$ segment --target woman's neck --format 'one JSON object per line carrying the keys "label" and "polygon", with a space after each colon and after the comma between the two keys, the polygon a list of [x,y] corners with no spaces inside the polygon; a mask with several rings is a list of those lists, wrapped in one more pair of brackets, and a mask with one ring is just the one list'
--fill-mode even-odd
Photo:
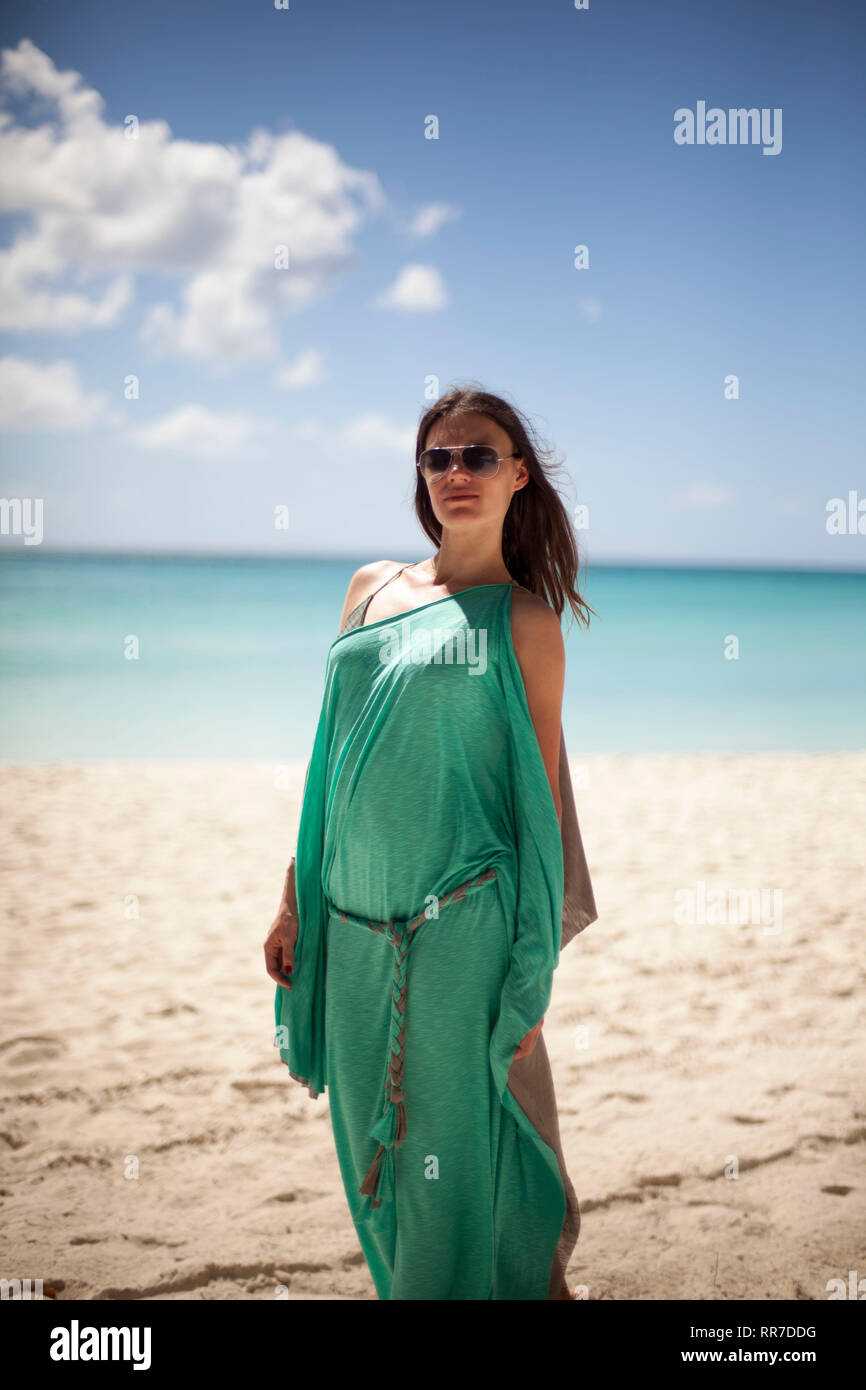
{"label": "woman's neck", "polygon": [[433,584],[465,588],[482,584],[508,583],[512,578],[502,558],[500,543],[486,554],[483,548],[455,547],[442,545],[436,555],[416,567],[429,577]]}

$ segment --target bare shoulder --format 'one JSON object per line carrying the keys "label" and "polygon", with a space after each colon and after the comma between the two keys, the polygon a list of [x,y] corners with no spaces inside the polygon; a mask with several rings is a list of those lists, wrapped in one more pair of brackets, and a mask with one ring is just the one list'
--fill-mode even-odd
{"label": "bare shoulder", "polygon": [[358,568],[352,576],[347,591],[340,623],[341,630],[352,610],[372,594],[374,590],[382,584],[401,568],[401,562],[386,560],[379,560],[370,562]]}
{"label": "bare shoulder", "polygon": [[511,617],[512,636],[516,655],[521,666],[527,665],[534,669],[540,666],[549,671],[554,671],[560,666],[564,667],[565,651],[560,618],[543,597],[516,586],[512,592]]}

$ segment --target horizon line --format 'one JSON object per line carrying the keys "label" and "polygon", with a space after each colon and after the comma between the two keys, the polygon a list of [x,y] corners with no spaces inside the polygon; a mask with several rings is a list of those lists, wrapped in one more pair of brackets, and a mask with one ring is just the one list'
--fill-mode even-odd
{"label": "horizon line", "polygon": [[[263,561],[281,563],[318,563],[324,565],[346,564],[357,560],[360,564],[369,563],[359,553],[329,554],[302,552],[279,554],[264,551],[186,550],[163,549],[48,547],[40,545],[38,549],[43,556],[62,558],[106,558],[140,560]],[[830,564],[820,561],[810,562],[786,560],[701,561],[695,558],[600,558],[590,562],[582,558],[578,572],[591,569],[691,570],[733,572],[816,573],[866,574],[866,564]],[[19,556],[35,551],[34,547],[0,545],[0,560],[5,556]],[[418,556],[417,560],[430,557]]]}

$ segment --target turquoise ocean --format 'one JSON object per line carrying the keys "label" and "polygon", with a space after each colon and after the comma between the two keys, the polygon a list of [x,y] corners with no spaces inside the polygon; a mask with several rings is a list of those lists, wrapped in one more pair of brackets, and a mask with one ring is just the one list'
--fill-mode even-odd
{"label": "turquoise ocean", "polygon": [[[0,757],[6,761],[246,758],[274,760],[309,758],[321,700],[326,656],[337,630],[349,577],[367,559],[295,559],[151,556],[53,555],[31,549],[0,554]],[[588,633],[564,617],[567,669],[563,722],[570,756],[669,752],[840,751],[866,748],[866,573],[612,566],[596,564],[587,572],[584,595],[596,611]],[[130,636],[138,640],[138,659],[124,656]],[[738,643],[738,659],[725,658],[733,636]]]}

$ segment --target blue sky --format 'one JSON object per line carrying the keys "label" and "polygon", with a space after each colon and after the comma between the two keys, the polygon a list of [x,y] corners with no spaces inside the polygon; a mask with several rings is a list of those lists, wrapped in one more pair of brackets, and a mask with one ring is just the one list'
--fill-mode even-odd
{"label": "blue sky", "polygon": [[[866,563],[866,535],[826,533],[827,501],[854,493],[864,504],[863,183],[865,7],[858,3],[589,3],[394,3],[294,0],[287,11],[245,0],[123,6],[88,0],[71,7],[7,3],[3,19],[0,415],[3,430],[0,496],[44,498],[44,547],[343,555],[403,559],[431,553],[411,513],[415,430],[431,377],[441,390],[468,379],[517,402],[565,464],[565,499],[590,508],[582,542],[589,561],[856,566]],[[706,107],[782,109],[781,152],[765,156],[760,144],[675,144],[674,111]],[[589,246],[589,269],[574,269],[574,246]],[[739,400],[724,399],[727,375],[739,378]],[[273,265],[278,245],[289,247],[288,270]],[[138,379],[138,399],[124,398],[126,378]],[[438,118],[438,140],[424,138],[429,116]],[[128,116],[138,118],[138,139],[123,135]],[[273,524],[279,506],[287,508],[287,530]]]}

